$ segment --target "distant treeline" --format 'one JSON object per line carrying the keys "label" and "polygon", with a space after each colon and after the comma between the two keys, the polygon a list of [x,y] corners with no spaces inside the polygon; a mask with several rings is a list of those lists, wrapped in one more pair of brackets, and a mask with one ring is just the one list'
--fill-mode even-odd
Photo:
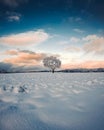
{"label": "distant treeline", "polygon": [[[70,73],[74,73],[78,72],[82,73],[95,72],[104,72],[104,68],[97,68],[95,69],[67,69],[55,71],[56,72]],[[37,70],[33,71],[35,70],[29,71],[25,70],[27,71],[12,71],[0,70],[0,73],[30,73],[43,72],[51,72],[47,70],[39,70],[35,71]]]}
{"label": "distant treeline", "polygon": [[97,68],[95,69],[66,69],[58,71],[60,72],[67,72],[65,73],[73,72],[71,73],[78,72],[84,73],[87,72],[104,72],[104,68]]}

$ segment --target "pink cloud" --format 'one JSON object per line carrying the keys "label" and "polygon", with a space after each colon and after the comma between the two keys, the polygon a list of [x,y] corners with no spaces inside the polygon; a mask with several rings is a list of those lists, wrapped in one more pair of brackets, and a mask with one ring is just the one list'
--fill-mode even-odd
{"label": "pink cloud", "polygon": [[9,55],[15,55],[12,57],[6,58],[2,61],[5,63],[8,63],[19,66],[30,66],[35,65],[33,66],[38,65],[39,65],[41,61],[46,55],[45,53],[37,53],[30,51],[25,50],[21,51],[14,50],[11,50],[4,52]]}
{"label": "pink cloud", "polygon": [[80,52],[81,50],[81,48],[76,46],[70,46],[64,49],[67,51],[72,52]]}
{"label": "pink cloud", "polygon": [[43,30],[39,30],[35,31],[30,31],[22,33],[9,35],[8,36],[4,36],[0,37],[0,43],[2,44],[15,45],[13,46],[17,45],[21,46],[24,45],[37,44],[45,41],[49,38],[49,34],[47,33]]}
{"label": "pink cloud", "polygon": [[66,68],[70,69],[77,68],[90,68],[88,69],[93,68],[104,68],[104,61],[83,61],[85,62],[77,63],[78,62],[72,63],[64,64],[63,63],[62,68],[66,69]]}
{"label": "pink cloud", "polygon": [[104,54],[104,37],[101,37],[93,36],[91,37],[92,36],[88,37],[85,39],[89,41],[84,45],[83,50],[84,48],[84,51],[88,53],[89,52],[93,52],[97,54]]}
{"label": "pink cloud", "polygon": [[9,55],[17,55],[18,53],[18,51],[16,50],[9,50],[5,52],[4,53],[4,54]]}

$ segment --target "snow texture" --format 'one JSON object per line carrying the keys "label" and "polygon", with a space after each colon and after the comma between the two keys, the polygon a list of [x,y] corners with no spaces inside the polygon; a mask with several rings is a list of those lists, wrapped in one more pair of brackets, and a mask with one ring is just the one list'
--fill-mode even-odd
{"label": "snow texture", "polygon": [[55,74],[49,73],[20,73],[16,74],[0,74],[0,130],[104,130],[104,73],[53,73]]}

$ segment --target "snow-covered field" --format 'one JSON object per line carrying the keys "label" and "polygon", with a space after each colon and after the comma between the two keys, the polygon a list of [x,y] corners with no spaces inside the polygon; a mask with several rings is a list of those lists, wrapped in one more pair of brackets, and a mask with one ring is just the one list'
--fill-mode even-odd
{"label": "snow-covered field", "polygon": [[21,73],[16,74],[0,74],[0,130],[104,130],[104,73],[53,73],[55,74],[49,73]]}

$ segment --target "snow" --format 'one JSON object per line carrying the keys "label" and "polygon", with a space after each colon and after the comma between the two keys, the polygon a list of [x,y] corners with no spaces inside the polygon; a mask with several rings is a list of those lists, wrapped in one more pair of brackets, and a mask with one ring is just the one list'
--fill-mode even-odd
{"label": "snow", "polygon": [[57,73],[51,74],[53,73],[30,73],[4,74],[0,74],[0,130],[104,130],[104,73]]}

